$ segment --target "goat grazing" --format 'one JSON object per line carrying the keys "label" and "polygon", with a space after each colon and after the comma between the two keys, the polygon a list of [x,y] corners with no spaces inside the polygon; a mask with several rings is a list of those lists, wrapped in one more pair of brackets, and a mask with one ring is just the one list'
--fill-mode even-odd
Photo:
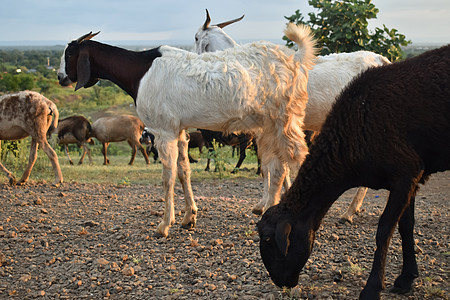
{"label": "goat grazing", "polygon": [[207,147],[207,144],[203,137],[202,133],[200,130],[196,130],[198,131],[189,132],[189,139],[188,148],[190,149],[197,148],[199,149],[199,153],[203,153],[203,147]]}
{"label": "goat grazing", "polygon": [[158,159],[158,152],[155,146],[155,136],[150,132],[145,127],[139,140],[140,143],[143,144],[148,145],[146,146],[146,150],[147,156],[151,157],[150,156],[150,154],[153,153],[154,162],[156,163]]}
{"label": "goat grazing", "polygon": [[58,126],[55,131],[57,134],[57,140],[58,144],[63,145],[70,164],[73,165],[73,162],[70,157],[69,152],[68,145],[75,143],[79,148],[83,148],[83,153],[78,163],[78,164],[82,164],[86,153],[88,154],[89,160],[92,165],[93,162],[90,149],[87,144],[92,142],[91,136],[92,130],[90,122],[86,118],[82,116],[72,116],[58,121]]}
{"label": "goat grazing", "polygon": [[[215,140],[220,144],[227,145],[235,147],[239,147],[239,159],[232,173],[236,173],[239,169],[243,162],[246,157],[246,150],[251,144],[254,137],[250,134],[246,134],[242,133],[237,135],[235,134],[223,134],[222,132],[200,129],[200,131],[210,152],[215,151],[213,141]],[[205,171],[210,171],[210,157],[208,157],[206,166]],[[259,167],[257,172],[259,175]]]}
{"label": "goat grazing", "polygon": [[116,142],[127,141],[132,149],[132,153],[129,165],[133,164],[136,154],[138,148],[141,151],[147,164],[150,164],[148,156],[144,148],[139,141],[144,130],[144,123],[137,117],[129,115],[118,115],[120,116],[103,117],[96,120],[92,125],[92,137],[94,137],[102,143],[102,153],[104,157],[104,165],[108,165],[110,163],[107,157],[107,148],[110,142]]}
{"label": "goat grazing", "polygon": [[195,159],[190,155],[189,150],[194,148],[198,148],[199,149],[199,153],[202,153],[203,147],[206,147],[206,143],[203,138],[202,133],[198,130],[196,131],[190,132],[186,132],[188,140],[188,152],[189,162],[192,163],[198,163],[198,160]]}
{"label": "goat grazing", "polygon": [[418,275],[413,238],[415,197],[420,183],[424,183],[432,173],[450,170],[450,45],[386,66],[370,69],[355,78],[339,96],[301,167],[293,185],[283,196],[279,204],[268,209],[257,225],[260,238],[260,250],[263,261],[275,285],[290,287],[297,285],[299,274],[311,253],[316,232],[329,208],[343,192],[352,187],[364,186],[376,189],[386,189],[390,192],[384,211],[379,220],[376,238],[376,247],[372,269],[366,285],[360,295],[360,299],[379,299],[379,293],[384,287],[385,266],[388,246],[397,223],[402,242],[403,262],[401,273],[394,283],[393,292],[404,293],[409,291],[414,280]]}
{"label": "goat grazing", "polygon": [[[158,152],[155,146],[155,136],[145,128],[140,139],[141,144],[146,144],[147,146],[146,152],[149,157],[152,152],[154,156],[154,162],[156,162],[158,158]],[[189,141],[188,145],[188,149],[195,148],[199,148],[199,152],[202,153],[202,150],[205,145],[205,141],[204,141],[200,131],[197,131],[189,133],[186,132],[188,141]],[[192,163],[197,163],[198,161],[192,158],[188,152],[189,162]]]}
{"label": "goat grazing", "polygon": [[289,24],[285,32],[299,47],[298,51],[267,42],[257,42],[217,52],[198,55],[194,53],[168,46],[163,46],[143,52],[135,52],[89,40],[96,34],[90,33],[68,44],[63,54],[59,75],[60,84],[65,86],[77,81],[75,89],[92,86],[101,78],[111,80],[132,96],[135,101],[137,113],[154,135],[163,168],[163,174],[165,207],[163,219],[156,231],[156,235],[167,237],[170,226],[175,222],[174,199],[174,188],[176,173],[182,184],[185,196],[185,213],[181,227],[189,228],[196,225],[197,207],[194,200],[190,179],[190,168],[187,155],[188,143],[185,132],[186,128],[199,128],[228,132],[265,132],[258,135],[258,148],[262,164],[267,166],[272,188],[264,192],[265,203],[277,203],[288,166],[298,167],[307,153],[302,126],[307,96],[306,87],[308,76],[308,70],[312,67],[315,56],[315,44],[309,28],[302,25]]}
{"label": "goat grazing", "polygon": [[[380,55],[367,51],[359,51],[352,53],[345,53],[333,54],[325,56],[318,56],[315,62],[315,66],[310,70],[307,88],[308,92],[308,101],[305,112],[304,125],[304,129],[319,132],[326,117],[340,92],[356,75],[369,68],[390,64],[388,59]],[[211,20],[207,9],[206,11],[207,16],[205,23],[198,31],[195,36],[194,52],[201,54],[207,51],[219,51],[238,46],[236,42],[222,30],[222,24],[230,24],[242,19],[243,17],[216,25],[209,25]],[[357,191],[350,206],[347,210],[341,217],[341,222],[352,222],[353,215],[359,211],[368,188],[361,187]],[[267,204],[262,201],[251,210],[256,214],[261,214],[268,208]],[[269,184],[265,179],[265,188]]]}
{"label": "goat grazing", "polygon": [[[49,158],[55,174],[55,179],[54,184],[58,184],[63,182],[63,177],[60,168],[57,155],[48,143],[47,138],[47,133],[53,131],[57,126],[59,113],[55,104],[44,96],[35,92],[29,91],[23,91],[18,93],[8,94],[0,97],[0,144],[2,140],[19,140],[31,136],[31,141],[29,161],[21,178],[17,184],[21,185],[28,181],[32,169],[36,161],[37,157],[38,147],[40,146]],[[0,167],[4,173],[9,179],[11,185],[17,183],[14,175],[10,172],[0,163]]]}

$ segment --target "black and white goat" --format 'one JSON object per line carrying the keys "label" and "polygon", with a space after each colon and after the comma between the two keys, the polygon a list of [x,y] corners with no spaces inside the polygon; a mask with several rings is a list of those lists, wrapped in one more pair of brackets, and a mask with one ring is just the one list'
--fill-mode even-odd
{"label": "black and white goat", "polygon": [[386,189],[390,191],[386,206],[379,220],[376,238],[376,248],[371,273],[359,299],[379,299],[379,293],[384,287],[386,256],[390,240],[397,225],[402,239],[403,265],[400,276],[395,280],[393,292],[407,293],[418,274],[413,238],[415,197],[420,183],[424,183],[432,173],[450,170],[450,45],[424,53],[419,56],[383,67],[370,69],[359,76],[343,91],[335,103],[300,170],[292,186],[283,196],[279,204],[268,209],[258,224],[260,239],[260,251],[264,263],[276,285],[290,287],[297,285],[300,272],[311,253],[316,232],[329,208],[342,193],[352,187],[364,186],[376,189]]}
{"label": "black and white goat", "polygon": [[75,89],[93,86],[100,78],[112,80],[134,98],[138,115],[155,137],[163,169],[165,209],[163,219],[157,228],[156,235],[167,236],[170,227],[175,221],[174,188],[177,173],[185,194],[185,213],[182,223],[183,227],[189,228],[195,225],[197,210],[192,191],[187,151],[188,145],[185,128],[203,128],[217,131],[263,133],[258,135],[258,147],[262,165],[266,165],[271,184],[270,189],[264,192],[264,202],[271,205],[279,201],[281,187],[289,166],[298,168],[307,153],[302,126],[307,97],[308,70],[312,67],[315,56],[314,42],[309,28],[299,25],[289,24],[285,34],[299,46],[298,51],[267,42],[252,43],[220,52],[198,54],[167,46],[163,46],[143,52],[135,52],[89,40],[96,34],[90,33],[68,44],[64,52],[58,77],[62,86],[77,82]]}
{"label": "black and white goat", "polygon": [[145,127],[139,140],[139,141],[142,145],[146,145],[146,152],[149,158],[151,153],[152,155],[153,153],[153,158],[155,163],[157,162],[159,155],[157,150],[155,146],[155,136],[150,132]]}
{"label": "black and white goat", "polygon": [[[325,56],[318,56],[315,62],[315,66],[310,70],[307,88],[308,92],[308,101],[305,112],[304,129],[319,132],[326,117],[340,92],[356,75],[369,68],[391,64],[387,58],[375,53],[367,51],[357,51],[359,52],[333,54]],[[200,27],[195,36],[194,52],[200,54],[206,52],[220,51],[238,46],[238,44],[228,35],[222,30],[225,26],[241,20],[243,17],[215,25],[210,25],[211,20],[208,10],[206,10],[206,20],[202,27]],[[359,211],[368,188],[361,187],[357,191],[350,206],[347,210],[341,217],[341,221],[347,221],[351,223],[354,215]],[[270,206],[262,201],[251,210],[256,214],[261,214]],[[266,177],[264,183],[265,189],[269,188],[270,184]]]}

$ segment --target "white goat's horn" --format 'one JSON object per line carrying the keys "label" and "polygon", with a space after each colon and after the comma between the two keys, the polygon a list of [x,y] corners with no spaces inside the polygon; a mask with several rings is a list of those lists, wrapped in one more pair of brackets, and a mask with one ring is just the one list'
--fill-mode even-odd
{"label": "white goat's horn", "polygon": [[208,9],[206,9],[206,20],[203,26],[203,30],[206,30],[208,27],[211,21],[211,20]]}
{"label": "white goat's horn", "polygon": [[99,31],[96,33],[92,34],[92,30],[90,33],[86,34],[76,40],[78,41],[76,42],[80,43],[86,40],[89,40],[100,33],[100,31]]}
{"label": "white goat's horn", "polygon": [[214,25],[217,26],[220,28],[224,28],[226,26],[239,21],[243,19],[245,15],[245,14],[239,18],[225,22]]}

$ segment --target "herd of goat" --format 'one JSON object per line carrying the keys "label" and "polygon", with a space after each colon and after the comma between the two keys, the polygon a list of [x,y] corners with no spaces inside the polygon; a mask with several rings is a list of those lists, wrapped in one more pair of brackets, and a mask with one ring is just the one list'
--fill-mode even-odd
{"label": "herd of goat", "polygon": [[[394,283],[393,292],[402,293],[410,291],[418,272],[414,249],[414,202],[419,183],[424,184],[432,173],[450,170],[450,45],[392,64],[385,57],[366,51],[316,56],[315,40],[307,26],[288,24],[284,34],[298,46],[297,50],[263,41],[239,45],[223,31],[224,27],[244,17],[212,26],[208,11],[207,19],[196,35],[193,53],[165,45],[139,53],[90,40],[97,34],[89,33],[69,43],[63,53],[58,78],[62,86],[76,85],[75,89],[92,87],[100,79],[111,80],[133,97],[138,117],[122,116],[99,119],[91,125],[84,117],[76,116],[58,121],[58,110],[52,102],[38,93],[26,91],[0,97],[0,140],[14,140],[32,136],[29,164],[19,183],[26,183],[36,158],[37,147],[41,147],[49,157],[55,173],[55,184],[63,181],[56,154],[47,143],[47,131],[56,131],[70,161],[67,144],[74,143],[85,149],[79,163],[83,162],[86,152],[92,162],[88,145],[95,136],[103,145],[104,164],[108,164],[107,149],[109,142],[127,140],[132,149],[131,165],[139,148],[149,164],[148,154],[140,143],[145,140],[162,163],[165,205],[163,218],[156,231],[157,236],[166,237],[175,220],[174,205],[174,185],[177,176],[183,188],[185,203],[182,227],[189,228],[196,225],[197,209],[191,186],[188,147],[210,147],[203,137],[219,133],[228,138],[228,144],[240,146],[242,160],[251,141],[256,145],[264,184],[263,196],[252,212],[263,215],[257,226],[262,259],[274,283],[279,286],[292,287],[298,284],[299,275],[311,253],[316,232],[329,208],[343,192],[354,187],[359,187],[349,210],[342,218],[349,220],[360,207],[367,188],[390,190],[386,206],[379,220],[373,266],[366,284],[360,295],[360,299],[378,299],[383,288],[387,249],[396,225],[402,238],[403,268]],[[317,132],[308,150],[305,139],[305,130]],[[11,184],[16,182],[14,176],[0,164]],[[299,172],[291,187],[290,171]],[[187,128],[198,128],[202,130],[186,134]]]}

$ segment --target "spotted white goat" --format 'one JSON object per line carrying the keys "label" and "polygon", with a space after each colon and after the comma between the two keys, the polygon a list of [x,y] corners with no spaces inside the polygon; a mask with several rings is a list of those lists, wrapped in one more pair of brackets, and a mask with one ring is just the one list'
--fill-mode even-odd
{"label": "spotted white goat", "polygon": [[261,132],[258,143],[262,164],[268,167],[271,184],[271,189],[264,193],[264,202],[274,204],[279,201],[281,188],[289,165],[299,165],[307,153],[302,126],[307,98],[306,88],[309,71],[315,58],[315,42],[308,27],[288,24],[285,34],[298,45],[298,51],[267,42],[257,42],[213,53],[198,54],[167,46],[141,52],[131,51],[89,40],[96,34],[90,33],[68,44],[63,54],[59,76],[60,84],[65,86],[77,81],[76,89],[93,86],[100,78],[112,80],[134,98],[138,115],[154,135],[163,168],[163,174],[165,207],[163,219],[156,231],[157,236],[167,236],[170,226],[175,222],[174,199],[174,188],[176,173],[183,187],[185,198],[185,214],[181,226],[187,228],[195,226],[197,210],[191,187],[188,157],[188,143],[185,132],[186,128],[200,128],[228,132]]}
{"label": "spotted white goat", "polygon": [[[47,138],[47,133],[51,133],[57,126],[59,113],[55,104],[44,96],[38,93],[30,91],[23,91],[18,93],[8,94],[0,97],[0,144],[2,140],[19,140],[31,136],[30,154],[28,164],[21,178],[17,184],[23,184],[28,181],[32,169],[36,161],[38,148],[40,146],[47,155],[52,165],[55,175],[55,179],[54,184],[58,184],[63,182],[63,177],[60,168],[57,155],[48,143]],[[10,184],[16,184],[15,176],[10,172],[0,163],[0,168],[9,179]]]}
{"label": "spotted white goat", "polygon": [[[304,122],[304,129],[319,132],[330,110],[341,90],[350,82],[353,77],[369,68],[390,64],[389,60],[383,56],[369,51],[359,51],[351,53],[345,53],[333,54],[325,56],[318,56],[314,67],[309,73],[309,78],[307,87],[308,93],[308,102],[306,108]],[[200,27],[195,36],[194,52],[199,54],[206,52],[219,51],[238,46],[238,45],[222,28],[230,24],[240,21],[243,17],[215,25],[210,25],[211,19],[208,10],[206,10],[206,20],[202,27]],[[361,187],[357,191],[350,206],[340,219],[351,223],[354,215],[359,211],[368,188]],[[253,208],[253,212],[257,214],[262,214],[264,210],[268,208],[266,203],[260,202]],[[270,184],[265,180],[264,183],[266,190]]]}

